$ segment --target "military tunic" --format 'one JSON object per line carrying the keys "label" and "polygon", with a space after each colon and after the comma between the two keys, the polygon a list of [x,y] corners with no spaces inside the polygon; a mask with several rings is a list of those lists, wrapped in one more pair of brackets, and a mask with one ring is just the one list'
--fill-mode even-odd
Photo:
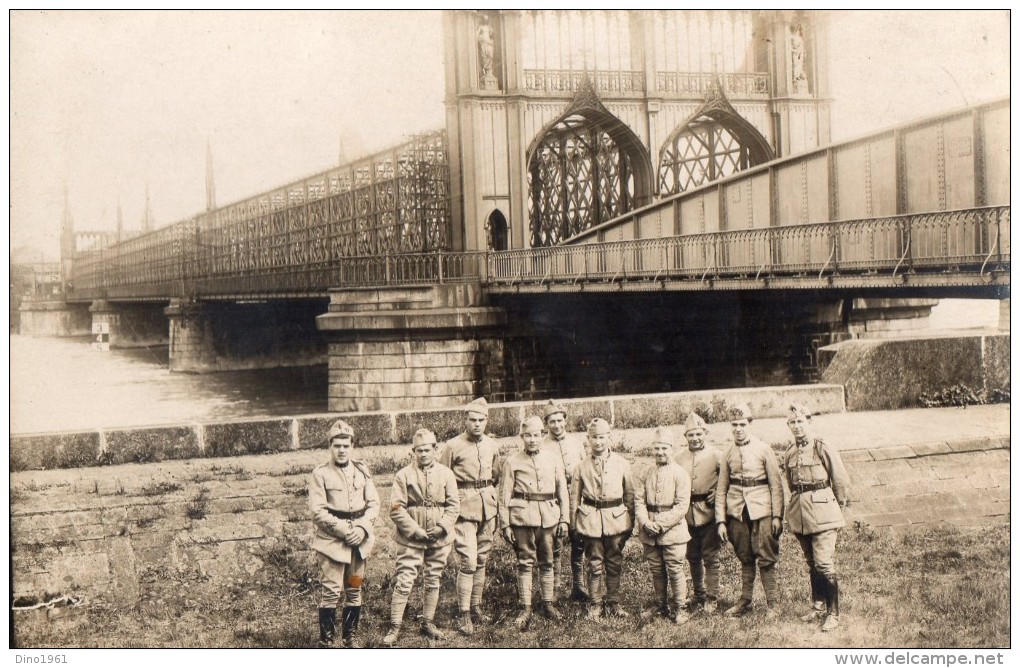
{"label": "military tunic", "polygon": [[[420,568],[424,565],[423,589],[424,606],[423,613],[426,619],[433,620],[438,599],[442,573],[453,546],[455,524],[459,513],[460,501],[454,473],[441,464],[434,463],[427,467],[421,467],[414,463],[398,471],[394,478],[390,503],[390,517],[396,527],[394,538],[397,545],[396,566],[394,574],[394,586],[391,603],[391,625],[400,626],[408,598]],[[429,541],[425,532],[437,526],[445,531],[436,541]]]}
{"label": "military tunic", "polygon": [[533,455],[523,451],[510,456],[501,468],[498,505],[498,523],[500,530],[511,528],[514,538],[513,545],[518,564],[518,585],[520,601],[523,606],[531,606],[533,571],[536,563],[541,574],[543,600],[552,601],[554,591],[553,568],[554,544],[554,531],[558,524],[568,522],[569,496],[562,461],[555,453],[540,450]]}
{"label": "military tunic", "polygon": [[574,529],[583,539],[585,547],[585,555],[589,563],[589,594],[594,605],[604,601],[608,604],[617,604],[623,563],[623,548],[633,529],[634,486],[629,463],[618,455],[606,451],[602,457],[590,456],[585,458],[578,468],[571,486],[571,513]]}
{"label": "military tunic", "polygon": [[719,585],[719,552],[721,546],[715,523],[715,498],[722,456],[718,448],[703,446],[696,450],[688,448],[678,455],[677,461],[691,476],[692,486],[691,503],[686,519],[691,536],[686,547],[686,558],[689,563],[695,598],[700,601],[717,598]]}
{"label": "military tunic", "polygon": [[772,533],[770,524],[773,518],[781,519],[784,511],[783,487],[777,460],[770,447],[758,439],[751,436],[747,441],[732,445],[721,460],[715,501],[716,523],[727,523],[730,540],[741,564],[752,567],[756,562],[763,571],[772,567],[779,560],[779,540]]}
{"label": "military tunic", "polygon": [[[352,462],[343,467],[328,463],[315,468],[310,477],[308,489],[308,502],[315,528],[312,545],[317,554],[323,588],[319,608],[335,608],[343,594],[347,606],[361,606],[361,589],[365,572],[365,561],[371,553],[375,540],[373,525],[379,511],[380,502],[374,483],[363,464]],[[361,545],[354,547],[348,545],[342,537],[347,535],[356,527],[363,529],[367,535]],[[349,516],[337,518],[337,514]]]}
{"label": "military tunic", "polygon": [[[568,487],[572,482],[575,472],[586,456],[586,452],[583,440],[579,435],[564,433],[559,439],[548,433],[542,442],[541,448],[543,453],[547,451],[559,456],[563,464]],[[580,582],[583,565],[584,544],[580,535],[571,527],[567,536],[554,536],[554,562],[559,570],[560,556],[565,544],[570,544],[570,552],[571,570],[575,579],[575,585],[582,586]]]}
{"label": "military tunic", "polygon": [[849,496],[849,479],[838,451],[819,439],[802,439],[794,443],[784,454],[782,462],[791,494],[786,514],[788,525],[801,544],[810,572],[831,575],[835,572],[834,555],[838,529],[846,525],[840,506],[845,505]]}
{"label": "military tunic", "polygon": [[[644,555],[652,576],[653,586],[660,606],[665,603],[668,582],[672,587],[677,610],[682,605],[686,596],[686,581],[683,566],[687,543],[690,538],[686,518],[690,503],[691,489],[691,480],[685,469],[672,461],[661,465],[657,464],[652,467],[635,497],[635,513],[639,527],[639,537],[644,546]],[[663,531],[654,536],[644,529],[653,522]]]}

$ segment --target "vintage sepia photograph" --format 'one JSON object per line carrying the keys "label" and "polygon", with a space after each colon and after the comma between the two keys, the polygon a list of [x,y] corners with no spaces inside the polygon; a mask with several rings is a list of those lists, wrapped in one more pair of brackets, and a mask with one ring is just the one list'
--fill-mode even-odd
{"label": "vintage sepia photograph", "polygon": [[[280,10],[44,10],[10,9],[9,410],[10,661],[52,663],[78,649],[412,649],[426,661],[430,649],[709,649],[711,661],[755,660],[762,649],[813,650],[829,665],[932,663],[1006,664],[1011,652],[1010,365],[1010,10],[608,9]],[[227,657],[191,653],[202,664]]]}

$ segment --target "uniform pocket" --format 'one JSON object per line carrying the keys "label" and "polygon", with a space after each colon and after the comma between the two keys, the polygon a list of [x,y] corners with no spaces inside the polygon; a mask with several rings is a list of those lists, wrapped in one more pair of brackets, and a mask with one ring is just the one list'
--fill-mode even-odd
{"label": "uniform pocket", "polygon": [[810,510],[814,520],[817,524],[822,525],[838,522],[843,519],[841,510],[830,487],[810,492]]}
{"label": "uniform pocket", "polygon": [[619,518],[627,514],[628,510],[625,506],[620,506],[615,508],[611,511],[611,515],[614,519]]}

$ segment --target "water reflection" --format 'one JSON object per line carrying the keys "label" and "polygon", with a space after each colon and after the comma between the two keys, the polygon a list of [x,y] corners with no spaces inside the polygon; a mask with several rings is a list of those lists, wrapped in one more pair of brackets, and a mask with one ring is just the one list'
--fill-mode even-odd
{"label": "water reflection", "polygon": [[281,369],[194,374],[170,373],[167,367],[168,351],[166,346],[104,352],[90,349],[90,338],[55,339],[33,338],[12,335],[10,341],[10,428],[12,433],[50,431],[187,422],[267,415],[289,415],[327,411],[327,370],[326,365]]}

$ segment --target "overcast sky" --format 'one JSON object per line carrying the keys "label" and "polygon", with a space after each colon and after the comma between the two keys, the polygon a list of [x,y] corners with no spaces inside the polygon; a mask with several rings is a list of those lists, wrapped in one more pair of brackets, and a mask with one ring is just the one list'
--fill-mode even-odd
{"label": "overcast sky", "polygon": [[[76,229],[115,229],[117,202],[121,202],[126,230],[140,227],[147,183],[157,227],[204,210],[206,144],[212,147],[218,204],[225,204],[335,166],[342,146],[350,158],[387,147],[416,132],[444,126],[441,15],[437,12],[55,12],[13,11],[10,16],[11,244],[35,246],[55,260],[66,182]],[[831,81],[834,141],[930,114],[1009,95],[1009,18],[1007,12],[864,12],[835,12],[831,18]]]}

